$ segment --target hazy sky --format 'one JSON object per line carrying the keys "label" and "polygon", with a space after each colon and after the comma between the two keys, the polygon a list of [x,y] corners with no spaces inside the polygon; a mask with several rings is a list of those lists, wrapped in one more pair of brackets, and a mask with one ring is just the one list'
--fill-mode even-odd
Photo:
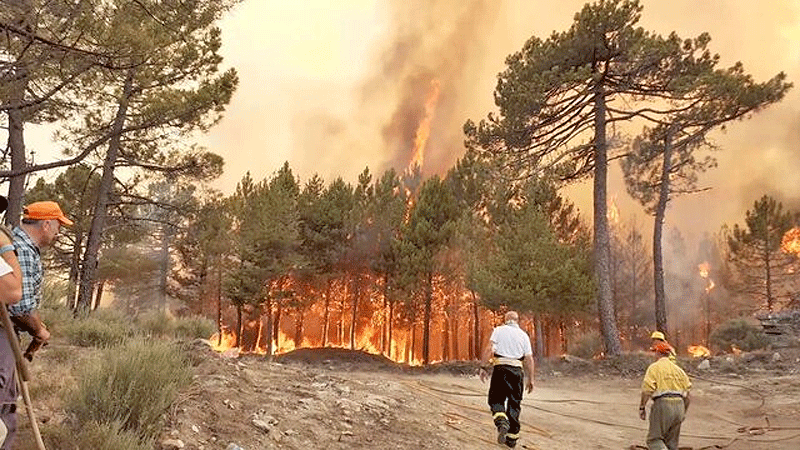
{"label": "hazy sky", "polygon": [[[559,0],[312,0],[296,1],[246,0],[222,21],[225,65],[237,68],[241,83],[221,123],[201,141],[226,159],[225,173],[214,185],[228,194],[248,170],[257,180],[271,175],[286,160],[303,181],[316,172],[329,182],[338,175],[352,182],[367,165],[374,175],[390,167],[404,169],[411,158],[411,144],[435,78],[441,87],[423,165],[424,174],[444,173],[463,152],[462,124],[467,119],[479,120],[492,110],[496,74],[504,69],[504,57],[520,48],[529,37],[567,29],[585,1]],[[677,225],[686,233],[718,230],[723,223],[740,223],[755,199],[767,192],[800,208],[800,179],[797,144],[800,127],[800,85],[782,102],[713,136],[721,151],[717,152],[719,167],[701,177],[701,183],[713,190],[674,201],[667,215],[668,226]],[[760,82],[783,70],[795,84],[800,78],[800,2],[794,0],[645,0],[641,26],[663,35],[675,31],[682,37],[692,37],[707,30],[712,36],[711,49],[721,55],[724,67],[739,60]],[[623,219],[642,211],[627,195],[615,164],[610,177],[609,196],[615,196]],[[590,219],[590,182],[567,191]]]}

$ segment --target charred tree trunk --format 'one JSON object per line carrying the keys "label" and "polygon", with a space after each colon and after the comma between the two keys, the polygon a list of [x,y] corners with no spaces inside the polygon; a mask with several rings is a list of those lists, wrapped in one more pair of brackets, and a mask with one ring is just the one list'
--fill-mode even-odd
{"label": "charred tree trunk", "polygon": [[390,300],[389,304],[388,323],[388,336],[389,358],[391,359],[396,352],[393,348],[393,333],[394,311],[394,302]]}
{"label": "charred tree trunk", "polygon": [[303,330],[304,312],[303,308],[297,308],[297,312],[295,316],[295,326],[294,343],[296,348],[300,348],[302,343]]}
{"label": "charred tree trunk", "polygon": [[274,343],[276,352],[280,347],[280,327],[282,312],[282,300],[276,300],[275,305],[274,324],[271,328],[271,338]]}
{"label": "charred tree trunk", "polygon": [[594,97],[594,148],[595,158],[593,188],[594,251],[594,269],[597,285],[597,300],[600,323],[603,323],[603,341],[608,356],[618,356],[621,352],[621,347],[615,319],[610,276],[610,240],[607,215],[607,181],[608,161],[606,135],[606,115],[605,94],[602,84],[598,83],[595,88]]}
{"label": "charred tree trunk", "polygon": [[351,316],[350,337],[350,349],[355,351],[355,340],[357,325],[357,320],[361,290],[361,279],[360,274],[356,274],[353,279],[353,286],[354,284]]}
{"label": "charred tree trunk", "polygon": [[769,230],[767,230],[767,238],[765,241],[763,258],[765,267],[765,283],[767,306],[769,312],[773,312],[773,304],[774,302],[772,290],[772,273],[770,248],[769,247],[771,241],[771,237],[769,234]]}
{"label": "charred tree trunk", "polygon": [[330,301],[332,280],[330,278],[327,282],[326,290],[325,294],[324,311],[322,338],[322,348],[327,347],[328,342],[328,338],[330,318]]}
{"label": "charred tree trunk", "polygon": [[471,291],[473,302],[473,310],[474,324],[472,346],[472,352],[471,359],[481,359],[481,335],[480,314],[478,301],[474,291]]}
{"label": "charred tree trunk", "polygon": [[222,297],[222,258],[221,253],[218,257],[217,284],[217,323],[219,334],[218,346],[221,346],[222,334],[223,334],[222,315],[222,307],[221,303]]}
{"label": "charred tree trunk", "polygon": [[265,305],[265,310],[267,317],[267,324],[266,335],[268,338],[266,344],[266,351],[265,356],[270,359],[273,354],[273,321],[272,304],[272,300],[270,296],[268,296]]}
{"label": "charred tree trunk", "polygon": [[454,307],[454,311],[452,311],[449,321],[451,325],[452,330],[451,330],[453,349],[453,353],[451,359],[457,360],[461,360],[460,348],[459,341],[459,336],[460,336],[458,328],[459,320],[457,307]]}
{"label": "charred tree trunk", "polygon": [[109,197],[113,189],[114,177],[114,170],[121,144],[121,134],[127,115],[128,106],[132,95],[133,81],[135,72],[132,68],[128,73],[119,102],[117,113],[112,128],[112,136],[109,142],[108,149],[104,162],[102,175],[98,190],[98,196],[95,204],[94,213],[89,232],[83,260],[81,267],[82,271],[78,296],[78,314],[88,310],[91,300],[92,288],[94,284],[98,267],[98,255],[102,240],[102,235],[104,231]]}
{"label": "charred tree trunk", "polygon": [[101,304],[104,288],[106,281],[105,279],[100,279],[97,285],[95,297],[95,302],[94,302],[92,310],[96,310],[99,306]]}
{"label": "charred tree trunk", "polygon": [[665,138],[662,167],[661,179],[659,189],[659,195],[656,207],[654,221],[653,244],[653,262],[655,305],[655,314],[656,328],[661,331],[668,336],[668,329],[666,309],[666,301],[664,281],[664,272],[662,242],[663,228],[670,187],[670,174],[672,163],[671,157],[672,149],[671,136],[672,132],[671,127]]}
{"label": "charred tree trunk", "polygon": [[428,365],[430,361],[430,324],[432,315],[433,279],[432,271],[428,271],[427,276],[425,290],[425,302],[423,324],[423,333],[422,350],[423,354],[422,363],[424,365]]}
{"label": "charred tree trunk", "polygon": [[242,336],[243,325],[242,320],[242,305],[238,304],[236,306],[237,317],[236,328],[236,347],[241,348]]}
{"label": "charred tree trunk", "polygon": [[83,236],[83,232],[76,232],[75,243],[72,249],[70,270],[69,271],[69,278],[67,292],[67,305],[74,314],[77,304],[76,300],[77,288],[79,274],[81,247],[82,249]]}
{"label": "charred tree trunk", "polygon": [[535,355],[537,364],[541,362],[544,356],[545,352],[544,343],[543,326],[543,322],[540,313],[535,316],[534,332],[535,330],[535,349],[536,353]]}

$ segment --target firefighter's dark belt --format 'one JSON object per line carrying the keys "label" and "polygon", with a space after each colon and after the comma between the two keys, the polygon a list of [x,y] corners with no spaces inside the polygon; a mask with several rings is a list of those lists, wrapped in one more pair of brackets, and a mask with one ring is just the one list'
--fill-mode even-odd
{"label": "firefighter's dark belt", "polygon": [[14,403],[7,403],[9,404],[4,404],[0,405],[0,414],[4,414],[15,413],[16,411],[16,404]]}
{"label": "firefighter's dark belt", "polygon": [[662,398],[674,398],[681,397],[682,399],[683,395],[682,394],[674,393],[665,393],[653,398],[653,400],[656,400]]}

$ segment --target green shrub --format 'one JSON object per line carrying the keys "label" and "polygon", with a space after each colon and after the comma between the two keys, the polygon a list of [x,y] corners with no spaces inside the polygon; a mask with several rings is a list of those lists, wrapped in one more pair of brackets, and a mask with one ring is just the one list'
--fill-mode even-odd
{"label": "green shrub", "polygon": [[44,308],[65,307],[69,283],[64,280],[54,278],[46,277],[43,282],[42,289],[42,296],[40,306]]}
{"label": "green shrub", "polygon": [[141,440],[135,433],[123,429],[119,423],[101,424],[94,422],[83,424],[78,430],[73,430],[68,425],[50,426],[42,427],[42,436],[50,450],[84,449],[101,450],[153,450],[153,440]]}
{"label": "green shrub", "polygon": [[216,323],[212,320],[202,316],[196,315],[194,316],[184,317],[176,319],[174,334],[177,338],[191,339],[200,338],[209,339],[217,330]]}
{"label": "green shrub", "polygon": [[71,344],[86,347],[107,347],[117,345],[123,342],[133,334],[133,329],[127,324],[104,321],[102,318],[92,316],[81,320],[75,320],[64,328],[63,333],[67,339]]}
{"label": "green shrub", "polygon": [[730,352],[732,344],[742,351],[751,351],[764,348],[768,345],[768,340],[761,327],[747,322],[746,320],[740,318],[738,319],[732,319],[718,326],[711,334],[709,340],[713,349],[718,352]]}
{"label": "green shrub", "polygon": [[136,320],[137,325],[147,334],[151,336],[159,336],[163,337],[172,335],[175,327],[174,320],[163,311],[161,310],[151,310],[139,315]]}
{"label": "green shrub", "polygon": [[164,414],[174,401],[179,391],[191,382],[191,374],[183,353],[176,346],[163,341],[148,339],[132,339],[120,346],[106,349],[101,358],[85,366],[78,378],[78,387],[66,400],[66,408],[80,424],[94,422],[109,425],[119,422],[122,430],[130,431],[143,440],[155,438],[162,427]]}
{"label": "green shrub", "polygon": [[56,335],[60,334],[63,330],[70,326],[74,321],[72,311],[64,305],[54,305],[40,308],[40,313],[43,321],[46,325],[48,329],[52,334]]}

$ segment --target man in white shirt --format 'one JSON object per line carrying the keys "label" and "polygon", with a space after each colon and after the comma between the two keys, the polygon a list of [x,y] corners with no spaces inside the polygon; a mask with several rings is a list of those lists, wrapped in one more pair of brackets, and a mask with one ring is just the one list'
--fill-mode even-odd
{"label": "man in white shirt", "polygon": [[530,338],[518,325],[519,317],[516,311],[510,311],[505,314],[505,324],[495,328],[484,350],[482,359],[483,365],[480,376],[484,382],[488,374],[487,366],[493,366],[488,396],[488,403],[493,414],[494,423],[497,429],[497,442],[514,449],[519,438],[520,426],[519,418],[524,385],[528,393],[532,392],[533,386],[534,365]]}

